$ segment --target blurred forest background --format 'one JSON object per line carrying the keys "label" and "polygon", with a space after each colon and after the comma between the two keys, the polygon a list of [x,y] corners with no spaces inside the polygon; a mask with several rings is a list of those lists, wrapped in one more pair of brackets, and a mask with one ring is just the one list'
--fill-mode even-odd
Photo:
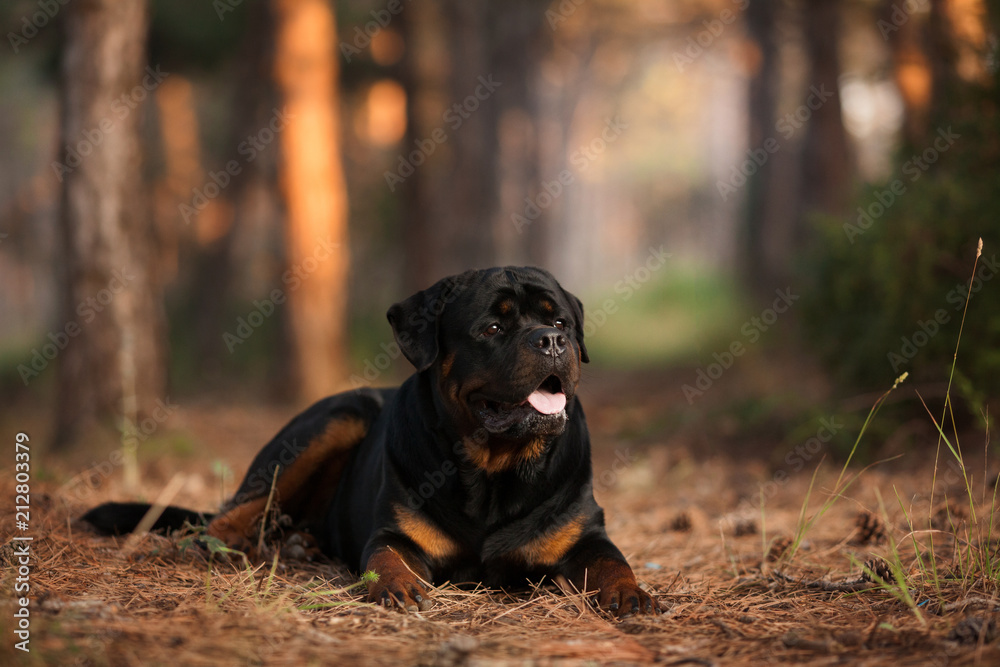
{"label": "blurred forest background", "polygon": [[[68,448],[95,429],[135,436],[181,401],[295,406],[358,384],[391,384],[410,373],[383,316],[389,305],[449,274],[471,267],[531,263],[547,268],[586,304],[591,383],[607,382],[602,399],[626,408],[646,399],[649,409],[626,414],[637,432],[696,426],[738,443],[792,441],[815,428],[816,415],[859,415],[905,370],[926,399],[943,399],[979,238],[984,240],[955,374],[965,424],[981,425],[1000,378],[1000,309],[996,308],[1000,172],[998,49],[1000,3],[986,0],[515,0],[489,3],[482,0],[13,0],[0,6],[5,43],[0,66],[0,418],[8,431],[33,418],[55,446]],[[900,394],[883,438],[900,448],[932,430],[913,391]]]}

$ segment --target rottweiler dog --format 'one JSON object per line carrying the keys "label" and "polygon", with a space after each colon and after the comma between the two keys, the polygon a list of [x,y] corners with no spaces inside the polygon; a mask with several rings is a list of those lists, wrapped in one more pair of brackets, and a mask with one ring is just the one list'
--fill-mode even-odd
{"label": "rottweiler dog", "polygon": [[[434,581],[481,582],[491,587],[522,587],[527,580],[563,576],[579,590],[596,594],[597,605],[620,617],[655,610],[651,596],[640,588],[624,556],[606,535],[603,511],[593,498],[590,442],[582,408],[576,395],[582,364],[588,362],[582,304],[546,271],[532,267],[509,267],[470,271],[444,279],[390,308],[387,314],[399,349],[417,370],[399,388],[351,390],[319,401],[289,422],[258,454],[233,498],[213,517],[169,507],[153,528],[178,528],[186,521],[208,521],[206,532],[236,549],[251,550],[269,494],[300,529],[313,535],[324,554],[344,561],[356,571],[374,571],[379,577],[369,588],[369,601],[404,610],[426,609],[429,604],[427,586]],[[82,517],[103,532],[120,533],[134,529],[149,505],[108,502]]]}

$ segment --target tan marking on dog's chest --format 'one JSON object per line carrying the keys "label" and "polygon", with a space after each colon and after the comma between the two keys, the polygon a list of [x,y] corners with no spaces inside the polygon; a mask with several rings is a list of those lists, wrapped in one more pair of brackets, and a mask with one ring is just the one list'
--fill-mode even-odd
{"label": "tan marking on dog's chest", "polygon": [[400,505],[395,505],[393,509],[396,520],[400,530],[431,558],[437,560],[443,560],[457,555],[460,551],[460,545],[446,533],[419,512]]}
{"label": "tan marking on dog's chest", "polygon": [[442,360],[441,369],[441,376],[446,379],[450,374],[452,370],[455,359],[455,353],[450,353]]}
{"label": "tan marking on dog's chest", "polygon": [[538,537],[515,549],[511,553],[530,566],[552,566],[559,562],[565,555],[577,542],[583,530],[583,517],[578,516],[566,523]]}
{"label": "tan marking on dog's chest", "polygon": [[493,450],[486,444],[481,444],[470,438],[465,438],[463,442],[466,454],[474,465],[489,474],[493,474],[511,469],[521,463],[536,460],[544,452],[546,445],[545,439],[539,437],[534,439],[524,446],[500,450]]}

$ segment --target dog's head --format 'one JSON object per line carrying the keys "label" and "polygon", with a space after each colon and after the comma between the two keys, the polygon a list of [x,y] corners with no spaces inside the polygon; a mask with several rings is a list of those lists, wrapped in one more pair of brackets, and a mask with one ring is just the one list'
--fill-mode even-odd
{"label": "dog's head", "polygon": [[584,316],[581,301],[563,289],[547,271],[532,267],[507,267],[473,271],[444,279],[389,309],[388,317],[401,350],[419,372],[434,373],[437,389],[461,436],[485,432],[490,440],[522,444],[562,434],[581,374],[581,364],[589,361],[583,338]]}

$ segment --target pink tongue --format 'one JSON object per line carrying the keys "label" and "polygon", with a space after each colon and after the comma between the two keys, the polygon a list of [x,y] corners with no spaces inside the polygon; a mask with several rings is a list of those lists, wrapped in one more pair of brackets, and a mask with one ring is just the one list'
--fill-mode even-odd
{"label": "pink tongue", "polygon": [[527,400],[538,412],[549,415],[558,413],[564,409],[566,404],[566,397],[564,393],[558,393],[554,394],[542,389],[538,389],[528,396]]}

